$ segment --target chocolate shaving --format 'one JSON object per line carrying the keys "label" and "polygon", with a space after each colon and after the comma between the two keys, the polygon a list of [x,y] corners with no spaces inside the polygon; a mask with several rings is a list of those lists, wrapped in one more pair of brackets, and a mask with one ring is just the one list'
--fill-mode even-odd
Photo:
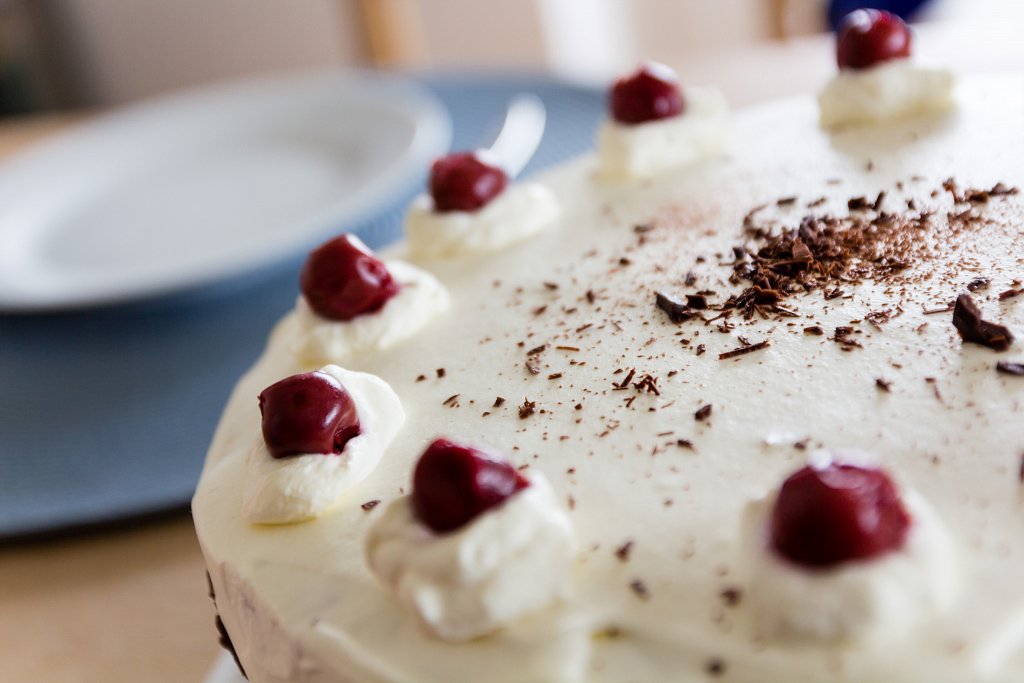
{"label": "chocolate shaving", "polygon": [[657,385],[657,378],[649,374],[645,374],[641,379],[633,384],[634,388],[640,393],[651,393],[660,396],[660,391]]}
{"label": "chocolate shaving", "polygon": [[630,369],[624,379],[618,383],[614,384],[616,389],[626,389],[630,384],[636,372],[635,369]]}
{"label": "chocolate shaving", "polygon": [[665,312],[673,323],[680,323],[691,319],[694,315],[687,305],[679,299],[660,291],[656,293],[656,304],[658,308]]}
{"label": "chocolate shaving", "polygon": [[1004,326],[984,320],[980,310],[970,294],[964,293],[957,298],[953,313],[953,323],[964,342],[974,343],[982,345],[997,351],[1006,351],[1014,340],[1012,333]]}
{"label": "chocolate shaving", "polygon": [[998,299],[1002,301],[1018,296],[1024,292],[1024,288],[1012,288],[1002,292],[998,294]]}
{"label": "chocolate shaving", "polygon": [[360,506],[362,510],[368,512],[372,510],[382,502],[378,499],[374,499],[365,502]]}
{"label": "chocolate shaving", "polygon": [[1000,361],[995,365],[998,372],[1015,376],[1024,376],[1024,363],[1005,361]]}
{"label": "chocolate shaving", "polygon": [[696,421],[704,421],[711,416],[713,409],[711,404],[706,404],[701,407],[695,412],[694,417]]}
{"label": "chocolate shaving", "polygon": [[824,329],[821,326],[816,325],[810,326],[804,328],[803,332],[806,334],[816,336],[823,336],[825,333]]}
{"label": "chocolate shaving", "polygon": [[968,291],[973,292],[983,289],[987,289],[990,281],[988,277],[981,277],[975,279],[968,283],[966,287]]}
{"label": "chocolate shaving", "polygon": [[878,389],[887,393],[891,393],[892,382],[883,378],[876,378],[875,382]]}
{"label": "chocolate shaving", "polygon": [[945,313],[952,311],[956,304],[952,302],[941,308],[927,309],[923,310],[923,315],[931,315]]}
{"label": "chocolate shaving", "polygon": [[688,307],[696,310],[704,310],[708,308],[708,301],[706,296],[702,294],[687,294],[686,297]]}
{"label": "chocolate shaving", "polygon": [[532,415],[536,412],[536,402],[531,401],[528,399],[524,399],[524,403],[519,408],[518,414],[520,419],[525,419]]}
{"label": "chocolate shaving", "polygon": [[436,371],[436,375],[438,379],[443,378],[446,376],[446,372],[445,368],[437,368]]}
{"label": "chocolate shaving", "polygon": [[862,345],[858,342],[850,337],[854,332],[854,328],[850,326],[840,326],[836,328],[834,336],[830,339],[843,346],[845,350],[856,348],[862,348]]}
{"label": "chocolate shaving", "polygon": [[492,407],[497,408],[502,407],[506,399],[498,395],[493,402]]}
{"label": "chocolate shaving", "polygon": [[733,358],[764,349],[770,346],[769,340],[765,340],[754,344],[750,344],[719,354],[719,360],[724,360]]}
{"label": "chocolate shaving", "polygon": [[996,196],[1015,195],[1019,193],[1019,188],[1007,186],[1001,182],[999,182],[988,191],[989,196]]}

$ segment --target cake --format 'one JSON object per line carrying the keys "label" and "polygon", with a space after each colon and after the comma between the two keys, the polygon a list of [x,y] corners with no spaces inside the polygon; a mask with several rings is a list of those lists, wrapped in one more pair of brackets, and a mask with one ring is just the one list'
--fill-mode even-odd
{"label": "cake", "polygon": [[[873,123],[822,127],[821,108],[811,97],[780,101],[719,118],[730,144],[682,151],[670,162],[609,175],[605,148],[532,180],[542,198],[527,236],[505,218],[471,219],[517,186],[475,154],[441,169],[456,198],[442,211],[443,188],[434,188],[434,230],[456,225],[435,251],[422,237],[373,255],[352,237],[339,237],[315,252],[302,276],[304,296],[272,333],[266,352],[235,388],[216,433],[192,507],[224,630],[253,683],[658,683],[679,682],[1018,683],[1024,679],[1024,427],[1024,355],[1012,334],[1024,328],[1021,162],[1024,157],[1024,78],[1002,75],[961,80],[952,106],[901,109]],[[639,122],[617,119],[610,126],[649,125],[687,115],[685,89],[681,102]],[[344,262],[340,284],[314,263]],[[474,225],[499,237],[458,242]],[[653,71],[655,99],[672,79]]]}

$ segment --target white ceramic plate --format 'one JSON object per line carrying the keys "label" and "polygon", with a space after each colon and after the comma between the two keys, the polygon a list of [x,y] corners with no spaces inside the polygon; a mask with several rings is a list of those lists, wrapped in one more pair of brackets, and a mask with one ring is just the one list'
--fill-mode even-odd
{"label": "white ceramic plate", "polygon": [[452,133],[446,111],[429,93],[399,78],[336,71],[243,82],[161,99],[117,113],[56,138],[0,166],[0,311],[47,310],[125,301],[206,284],[292,256],[395,197],[425,171],[430,159],[446,150]]}

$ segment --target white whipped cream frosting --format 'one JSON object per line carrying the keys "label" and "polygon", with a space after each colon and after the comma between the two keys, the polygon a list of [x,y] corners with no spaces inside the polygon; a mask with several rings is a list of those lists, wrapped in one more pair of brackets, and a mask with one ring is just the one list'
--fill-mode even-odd
{"label": "white whipped cream frosting", "polygon": [[334,365],[328,365],[317,372],[345,388],[355,404],[360,422],[360,434],[348,441],[341,454],[303,454],[281,458],[272,458],[261,437],[251,448],[246,459],[243,503],[245,516],[251,523],[276,524],[297,522],[319,516],[336,504],[346,491],[367,477],[379,463],[391,441],[404,423],[405,417],[400,399],[386,382],[372,375],[349,371]]}
{"label": "white whipped cream frosting", "polygon": [[[964,78],[955,117],[921,117],[834,132],[820,128],[818,101],[809,97],[773,102],[736,114],[734,156],[642,183],[595,183],[593,154],[543,176],[562,206],[559,223],[517,247],[476,258],[431,261],[431,269],[452,295],[451,311],[392,348],[351,353],[340,364],[385,379],[403,399],[407,420],[372,475],[353,487],[330,513],[302,524],[273,527],[250,524],[241,512],[245,459],[260,423],[254,397],[287,374],[312,370],[286,351],[296,328],[279,327],[270,351],[241,379],[218,428],[192,508],[197,532],[218,596],[218,605],[253,683],[521,683],[525,680],[582,683],[726,681],[738,683],[1020,683],[1024,678],[1024,490],[1019,479],[1024,380],[994,372],[994,362],[1021,358],[961,342],[947,315],[922,313],[952,299],[975,277],[991,277],[991,289],[975,293],[987,316],[1024,331],[1024,302],[996,298],[1017,277],[1022,197],[995,198],[972,209],[991,223],[910,270],[918,286],[850,285],[839,299],[827,300],[819,292],[791,299],[797,320],[740,320],[730,334],[693,323],[677,327],[635,293],[672,288],[691,267],[702,285],[730,295],[719,258],[742,239],[743,220],[750,208],[794,195],[794,204],[763,209],[792,227],[807,213],[845,214],[849,198],[886,190],[885,211],[898,211],[911,197],[939,221],[953,208],[948,193],[928,194],[952,174],[962,188],[1020,183],[1024,138],[1011,132],[1024,117],[1024,77]],[[914,625],[895,645],[759,636],[740,550],[744,508],[807,461],[796,443],[812,448],[846,445],[874,453],[894,478],[929,501],[956,543],[960,596],[945,613]],[[487,443],[544,474],[567,509],[579,547],[570,598],[474,641],[448,644],[427,631],[367,569],[363,549],[367,530],[403,490],[428,438],[443,433]],[[846,353],[828,338],[835,328],[898,304],[900,314],[877,327],[860,324],[862,347]],[[630,366],[659,377],[658,394],[613,389]],[[765,350],[722,362],[716,356],[740,345],[736,335],[772,341]],[[536,376],[523,367],[525,350],[546,342]],[[516,409],[526,397],[536,403],[536,413],[521,420]],[[692,415],[704,403],[715,406],[711,419],[697,423]],[[678,331],[707,348],[701,356],[679,342]],[[808,324],[821,325],[828,337],[802,334]],[[712,660],[725,669],[718,679],[707,673]],[[631,587],[636,579],[649,589],[645,599]],[[633,541],[627,562],[614,551]],[[742,595],[733,605],[722,598],[734,588]],[[891,392],[877,390],[876,378],[891,381]],[[402,244],[385,256],[406,257]],[[380,500],[369,514],[360,504]]]}
{"label": "white whipped cream frosting", "polygon": [[274,335],[274,340],[279,340],[305,365],[318,365],[336,361],[357,352],[386,349],[414,335],[449,307],[449,297],[447,291],[433,275],[426,271],[401,261],[394,260],[384,263],[394,279],[401,286],[397,294],[387,301],[380,310],[345,321],[330,320],[317,314],[300,294],[292,314],[282,324],[283,329]]}
{"label": "white whipped cream frosting", "polygon": [[411,254],[422,257],[445,257],[496,251],[524,241],[554,224],[560,213],[558,201],[551,189],[541,183],[522,182],[510,185],[490,202],[476,211],[459,211],[437,212],[431,197],[426,194],[419,195],[409,208],[405,222],[405,233]]}
{"label": "white whipped cream frosting", "polygon": [[572,527],[543,474],[528,475],[530,485],[456,531],[438,535],[416,519],[408,495],[391,503],[368,532],[365,543],[367,560],[372,572],[431,633],[448,641],[465,641],[486,635],[522,616],[542,609],[569,596],[575,548]]}
{"label": "white whipped cream frosting", "polygon": [[600,173],[608,178],[629,179],[651,177],[719,155],[724,151],[728,143],[729,109],[724,96],[720,91],[708,88],[688,87],[683,90],[685,109],[679,116],[632,125],[620,123],[610,119],[603,124],[598,133],[598,164]]}
{"label": "white whipped cream frosting", "polygon": [[[904,490],[900,493],[912,523],[904,547],[869,560],[850,562],[828,569],[807,569],[788,561],[770,548],[769,530],[777,492],[750,503],[744,512],[741,540],[744,567],[749,574],[749,599],[757,630],[765,636],[826,641],[870,641],[876,643],[899,637],[916,624],[943,613],[953,604],[958,592],[957,552],[952,540],[932,507],[916,491]],[[859,464],[844,456],[843,462]]]}
{"label": "white whipped cream frosting", "polygon": [[907,59],[896,59],[865,69],[843,69],[827,85],[819,97],[821,124],[826,127],[850,124],[877,123],[931,113],[939,113],[952,107],[954,103],[954,79],[950,70],[920,66]]}

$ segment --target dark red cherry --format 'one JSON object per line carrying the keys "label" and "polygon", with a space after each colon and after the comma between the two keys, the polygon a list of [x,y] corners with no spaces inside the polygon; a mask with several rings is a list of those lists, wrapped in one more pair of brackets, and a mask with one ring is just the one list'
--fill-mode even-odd
{"label": "dark red cherry", "polygon": [[685,104],[679,84],[674,72],[668,67],[657,63],[650,62],[642,64],[637,71],[616,81],[609,94],[609,105],[612,116],[617,122],[625,124],[637,124],[677,116],[683,112]]}
{"label": "dark red cherry", "polygon": [[517,492],[529,486],[529,482],[509,463],[489,453],[444,439],[436,439],[426,450],[415,467],[413,478],[412,503],[416,516],[425,524],[436,532],[447,532],[460,528],[488,509],[498,505]]}
{"label": "dark red cherry", "polygon": [[859,9],[845,16],[837,31],[837,64],[842,69],[864,69],[889,60],[909,57],[911,50],[911,35],[909,29],[900,17],[885,11],[872,9]]}
{"label": "dark red cherry", "polygon": [[400,288],[391,276],[384,264],[357,238],[348,233],[326,242],[311,253],[301,271],[300,286],[306,300],[312,309],[320,316],[334,320],[348,321],[360,315],[378,311]]}
{"label": "dark red cherry", "polygon": [[771,545],[777,552],[794,563],[812,568],[828,568],[850,561],[870,559],[902,547],[912,520],[901,502],[896,486],[884,471],[834,463],[822,469],[805,467],[788,478],[781,487],[771,518]]}
{"label": "dark red cherry", "polygon": [[429,188],[434,204],[435,210],[439,212],[462,211],[474,211],[486,205],[504,190],[509,180],[505,171],[480,159],[476,153],[455,153],[436,159],[430,170]]}
{"label": "dark red cherry", "polygon": [[315,372],[291,376],[270,386],[259,395],[259,404],[262,417],[262,429],[265,443],[271,455],[275,458],[311,453],[340,454],[349,440],[360,434],[360,425],[354,401],[348,393],[334,378]]}

